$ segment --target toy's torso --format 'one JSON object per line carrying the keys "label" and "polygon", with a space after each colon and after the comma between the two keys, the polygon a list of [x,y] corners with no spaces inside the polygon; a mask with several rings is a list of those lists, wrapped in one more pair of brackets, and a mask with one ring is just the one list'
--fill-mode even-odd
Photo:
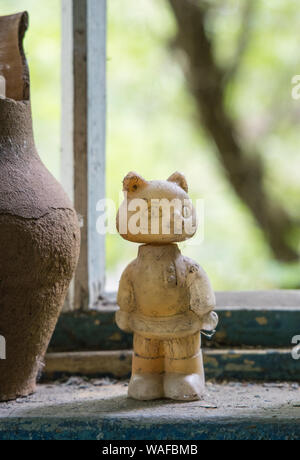
{"label": "toy's torso", "polygon": [[208,279],[204,271],[197,263],[186,257],[182,256],[176,244],[167,244],[165,245],[145,245],[140,247],[138,257],[127,268],[121,278],[118,296],[118,304],[121,308],[117,313],[116,319],[120,328],[127,331],[132,331],[146,337],[158,338],[164,340],[171,338],[188,336],[198,332],[202,329],[204,317],[213,310],[215,303],[215,297]]}
{"label": "toy's torso", "polygon": [[140,247],[138,257],[134,264],[134,269],[136,276],[133,277],[133,284],[136,306],[136,312],[146,316],[155,317],[167,317],[186,312],[189,307],[189,298],[186,283],[186,277],[187,265],[176,244],[168,244],[166,245],[145,245]]}

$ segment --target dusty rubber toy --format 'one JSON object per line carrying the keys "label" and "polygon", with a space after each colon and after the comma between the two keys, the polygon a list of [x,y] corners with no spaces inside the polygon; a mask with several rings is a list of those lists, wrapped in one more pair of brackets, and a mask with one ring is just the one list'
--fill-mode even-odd
{"label": "dusty rubber toy", "polygon": [[218,318],[215,312],[215,297],[208,278],[204,271],[197,263],[182,255],[176,243],[183,241],[193,236],[197,229],[195,210],[188,196],[188,187],[184,175],[175,172],[167,181],[147,181],[135,173],[129,173],[124,180],[125,199],[119,210],[117,218],[117,228],[123,239],[142,244],[139,249],[138,256],[127,268],[121,278],[118,296],[118,304],[120,308],[116,315],[117,324],[122,330],[134,333],[134,350],[132,375],[129,386],[129,396],[139,400],[152,400],[166,397],[176,400],[198,400],[204,395],[205,381],[201,348],[201,330],[211,331],[217,326]]}

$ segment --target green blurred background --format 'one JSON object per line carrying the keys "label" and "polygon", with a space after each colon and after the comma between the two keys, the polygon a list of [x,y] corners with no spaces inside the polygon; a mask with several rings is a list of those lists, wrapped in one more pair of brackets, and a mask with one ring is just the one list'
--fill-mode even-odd
{"label": "green blurred background", "polygon": [[[187,176],[192,199],[205,198],[205,238],[203,244],[196,246],[181,245],[186,254],[194,258],[206,269],[216,290],[299,288],[299,262],[283,263],[275,259],[260,228],[246,206],[236,195],[224,172],[213,144],[197,119],[194,100],[187,90],[183,73],[171,45],[176,29],[174,18],[166,0],[108,0],[108,127],[107,150],[107,195],[118,203],[122,179],[132,169],[148,179],[165,179],[177,169]],[[298,152],[300,143],[300,102],[291,98],[291,77],[300,73],[300,9],[298,0],[272,0],[272,2],[257,2],[255,15],[251,23],[251,38],[233,85],[229,86],[226,95],[228,108],[248,146],[256,144],[265,167],[265,186],[274,201],[280,202],[292,218],[299,218],[300,160]],[[30,15],[30,27],[25,43],[31,74],[31,86],[36,142],[43,161],[56,177],[60,176],[60,0],[1,0],[0,15],[28,9]],[[210,16],[210,27],[214,37],[215,57],[222,66],[231,60],[240,31],[243,0],[215,1],[217,13]],[[136,256],[137,245],[123,241],[118,235],[109,235],[107,241],[108,290],[115,289],[120,274],[128,262]]]}

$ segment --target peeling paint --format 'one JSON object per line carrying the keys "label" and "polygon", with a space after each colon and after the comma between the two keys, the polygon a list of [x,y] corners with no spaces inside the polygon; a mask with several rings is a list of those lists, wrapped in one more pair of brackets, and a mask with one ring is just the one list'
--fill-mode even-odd
{"label": "peeling paint", "polygon": [[215,336],[215,337],[214,341],[215,340],[218,342],[222,342],[226,339],[227,335],[226,331],[224,330],[221,331],[217,332]]}
{"label": "peeling paint", "polygon": [[[300,308],[277,307],[266,309],[238,309],[231,310],[218,308],[218,314],[221,320],[213,343],[228,347],[239,347],[243,345],[248,347],[285,348],[293,336],[299,333],[298,326],[300,322]],[[77,351],[80,345],[82,351],[87,350],[113,350],[130,349],[132,345],[132,335],[121,332],[119,341],[110,339],[115,333],[119,332],[114,320],[115,311],[112,307],[110,311],[94,311],[82,313],[72,312],[61,315],[51,343],[50,351],[56,352],[68,350]],[[100,325],[94,321],[100,320]],[[203,345],[207,343],[204,338]]]}
{"label": "peeling paint", "polygon": [[205,365],[208,365],[212,366],[216,368],[219,366],[218,360],[216,358],[210,357],[204,355],[204,361]]}
{"label": "peeling paint", "polygon": [[115,341],[120,341],[121,339],[121,334],[117,332],[116,333],[111,336],[110,335],[110,340]]}
{"label": "peeling paint", "polygon": [[225,365],[225,370],[227,371],[234,372],[232,371],[245,372],[262,372],[262,369],[257,367],[256,368],[251,366],[252,365],[239,364],[235,364],[231,363]]}
{"label": "peeling paint", "polygon": [[264,326],[268,324],[268,321],[266,317],[258,317],[257,316],[256,321],[260,326]]}
{"label": "peeling paint", "polygon": [[223,357],[224,360],[231,360],[235,359],[237,360],[241,358],[241,354],[233,351],[230,351],[228,354],[224,354]]}

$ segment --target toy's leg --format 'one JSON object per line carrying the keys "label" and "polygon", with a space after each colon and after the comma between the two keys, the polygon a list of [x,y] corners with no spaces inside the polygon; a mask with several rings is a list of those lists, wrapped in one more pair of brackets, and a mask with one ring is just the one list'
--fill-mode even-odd
{"label": "toy's leg", "polygon": [[140,400],[146,400],[159,399],[164,396],[163,385],[164,360],[163,355],[163,347],[161,341],[143,337],[137,334],[134,334],[134,352],[132,370],[132,376],[130,381],[128,393],[129,397]]}
{"label": "toy's leg", "polygon": [[195,400],[203,398],[205,387],[205,380],[202,355],[201,346],[201,339],[200,332],[194,335],[184,338],[166,341],[164,345],[166,357],[165,366],[166,374],[164,380],[164,391],[166,397],[177,400]]}

